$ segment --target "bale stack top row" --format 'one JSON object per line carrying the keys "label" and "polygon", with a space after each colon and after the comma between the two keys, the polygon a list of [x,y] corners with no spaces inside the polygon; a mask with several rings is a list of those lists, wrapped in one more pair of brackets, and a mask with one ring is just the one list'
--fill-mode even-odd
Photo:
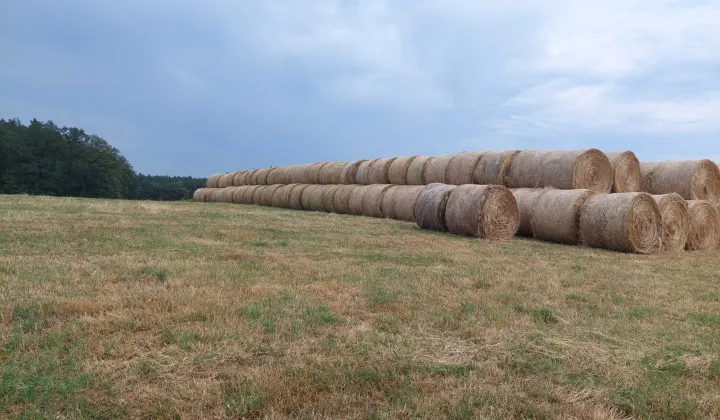
{"label": "bale stack top row", "polygon": [[501,185],[511,188],[555,188],[565,190],[584,189],[602,193],[645,192],[656,195],[676,193],[686,200],[707,200],[720,203],[720,168],[711,160],[651,162],[640,163],[634,153],[628,152],[606,154],[596,149],[575,151],[511,150],[503,151],[469,152],[431,157],[418,155],[347,162],[330,162],[247,170],[231,173],[213,175],[208,181],[207,188],[223,188],[233,186],[291,184],[363,184],[426,185],[436,183],[455,185],[473,184],[488,185]]}

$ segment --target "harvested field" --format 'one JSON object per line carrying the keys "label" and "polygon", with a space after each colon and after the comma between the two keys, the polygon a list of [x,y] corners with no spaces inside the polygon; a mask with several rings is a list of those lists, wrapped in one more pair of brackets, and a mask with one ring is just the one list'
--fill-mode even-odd
{"label": "harvested field", "polygon": [[719,251],[649,255],[627,254],[520,239],[497,243],[418,229],[414,224],[389,220],[219,203],[167,203],[16,196],[1,196],[0,201],[0,249],[2,369],[1,416],[7,418],[473,418],[720,418]]}

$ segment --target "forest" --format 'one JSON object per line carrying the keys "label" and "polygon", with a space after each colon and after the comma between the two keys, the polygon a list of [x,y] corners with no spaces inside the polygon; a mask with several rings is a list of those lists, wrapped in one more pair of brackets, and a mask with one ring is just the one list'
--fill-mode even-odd
{"label": "forest", "polygon": [[18,194],[147,200],[177,200],[190,199],[194,190],[205,185],[207,179],[190,177],[145,175],[135,172],[131,164],[119,151],[102,138],[78,128],[59,127],[51,121],[44,122],[34,119],[26,126],[18,119],[0,119],[0,194]]}

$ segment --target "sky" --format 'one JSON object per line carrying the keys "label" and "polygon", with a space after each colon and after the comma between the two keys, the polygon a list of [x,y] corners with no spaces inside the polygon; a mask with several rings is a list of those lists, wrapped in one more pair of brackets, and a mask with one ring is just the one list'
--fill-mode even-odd
{"label": "sky", "polygon": [[720,161],[720,4],[717,0],[584,0],[368,0],[364,1],[330,0],[184,0],[0,0],[0,118],[53,120],[59,126],[76,126],[103,137],[122,152],[140,173],[203,176],[249,168],[415,154],[434,155],[464,151],[517,148],[632,150],[643,160],[710,158]]}

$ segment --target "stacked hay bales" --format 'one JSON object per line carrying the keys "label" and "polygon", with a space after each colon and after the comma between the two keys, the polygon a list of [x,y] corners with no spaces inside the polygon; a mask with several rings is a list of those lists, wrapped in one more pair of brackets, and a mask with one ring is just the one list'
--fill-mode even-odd
{"label": "stacked hay bales", "polygon": [[423,186],[416,186],[396,185],[387,190],[383,196],[382,207],[382,212],[384,217],[398,220],[402,220],[411,222],[415,222],[414,209],[418,197],[425,187]]}
{"label": "stacked hay bales", "polygon": [[574,189],[587,189],[603,193],[610,193],[613,182],[613,171],[611,163],[605,154],[596,149],[578,151],[559,151],[525,150],[516,154],[507,165],[507,171],[505,175],[505,185],[510,188],[535,188],[550,187],[569,190]]}
{"label": "stacked hay bales", "polygon": [[686,249],[690,251],[695,251],[712,250],[717,249],[720,244],[720,217],[716,208],[710,202],[702,200],[688,200],[688,206],[689,228]]}
{"label": "stacked hay bales", "polygon": [[493,185],[489,186],[469,185],[461,185],[451,190],[446,204],[445,217],[445,224],[450,233],[472,236],[485,239],[509,239],[516,235],[520,221],[519,211],[515,200],[512,194],[506,187]]}
{"label": "stacked hay bales", "polygon": [[681,161],[647,162],[641,164],[642,174],[642,189],[646,192],[658,195],[672,193],[677,193],[687,200],[706,200],[714,202],[720,202],[720,170],[712,160],[698,160],[696,161]]}
{"label": "stacked hay bales", "polygon": [[671,194],[653,196],[658,206],[661,216],[663,227],[663,250],[669,252],[675,252],[684,250],[688,240],[689,228],[689,216],[688,203],[678,194],[673,193]]}
{"label": "stacked hay bales", "polygon": [[353,190],[358,187],[354,185],[342,185],[338,187],[333,196],[333,208],[334,212],[341,214],[349,214],[349,200]]}
{"label": "stacked hay bales", "polygon": [[359,161],[352,162],[345,165],[341,173],[341,178],[340,183],[348,185],[352,184],[356,184],[358,183],[356,178],[358,170],[361,164],[367,161],[365,160],[357,160]]}
{"label": "stacked hay bales", "polygon": [[408,185],[408,171],[411,165],[418,157],[416,154],[411,156],[405,156],[397,158],[392,162],[389,168],[388,173],[388,179],[390,184],[399,185]]}
{"label": "stacked hay bales", "polygon": [[546,189],[538,198],[533,209],[530,223],[533,236],[538,239],[571,245],[577,245],[580,241],[580,219],[582,207],[587,200],[596,193],[590,190],[566,190]]}
{"label": "stacked hay bales", "polygon": [[296,186],[291,190],[290,195],[290,208],[297,210],[304,210],[303,203],[302,199],[304,192],[309,186],[308,184],[295,184]]}
{"label": "stacked hay bales", "polygon": [[415,203],[414,210],[414,218],[417,225],[422,228],[445,232],[449,231],[445,219],[446,206],[451,192],[456,187],[444,184],[435,183],[426,186],[419,195]]}
{"label": "stacked hay bales", "polygon": [[427,166],[431,158],[428,156],[418,156],[409,164],[407,172],[407,185],[426,185],[425,174]]}
{"label": "stacked hay bales", "polygon": [[392,164],[395,160],[395,158],[382,158],[373,161],[369,166],[368,177],[368,184],[389,184],[389,174],[390,168]]}
{"label": "stacked hay bales", "polygon": [[319,175],[318,183],[326,185],[341,184],[342,182],[343,171],[346,166],[349,162],[329,162],[321,168]]}
{"label": "stacked hay bales", "polygon": [[508,185],[506,179],[506,174],[510,164],[520,151],[516,150],[502,151],[495,150],[482,153],[473,173],[473,179],[474,183],[482,185]]}
{"label": "stacked hay bales", "polygon": [[443,156],[431,157],[427,163],[424,174],[424,181],[426,184],[439,183],[446,183],[446,172],[451,160],[453,159],[454,155],[441,155]]}
{"label": "stacked hay bales", "polygon": [[367,186],[363,194],[361,203],[362,209],[362,215],[370,217],[376,217],[380,218],[384,217],[382,207],[383,197],[385,194],[392,186],[383,184],[375,184]]}
{"label": "stacked hay bales", "polygon": [[218,188],[218,184],[219,178],[224,174],[215,174],[208,178],[207,184],[207,188]]}
{"label": "stacked hay bales", "polygon": [[636,192],[641,191],[642,183],[642,171],[640,163],[638,159],[634,153],[630,151],[624,152],[606,154],[613,168],[613,184],[611,192],[615,193]]}
{"label": "stacked hay bales", "polygon": [[518,207],[520,218],[519,228],[517,233],[519,236],[532,237],[533,235],[531,222],[536,206],[538,200],[546,189],[522,188],[524,189],[513,189],[512,192]]}
{"label": "stacked hay bales", "polygon": [[482,156],[482,153],[474,152],[463,152],[453,156],[448,162],[445,175],[445,183],[455,185],[474,184],[474,172]]}
{"label": "stacked hay bales", "polygon": [[581,241],[585,246],[644,254],[658,253],[662,247],[662,220],[657,204],[651,195],[644,193],[619,193],[617,194],[597,194],[587,198],[580,212],[580,233]]}
{"label": "stacked hay bales", "polygon": [[370,177],[370,169],[373,164],[380,159],[373,159],[371,160],[367,160],[360,163],[356,172],[355,181],[357,184],[366,185],[370,184],[369,175]]}
{"label": "stacked hay bales", "polygon": [[356,186],[350,193],[348,199],[347,214],[354,215],[363,215],[363,208],[362,204],[364,195],[368,188],[365,184],[361,186]]}

